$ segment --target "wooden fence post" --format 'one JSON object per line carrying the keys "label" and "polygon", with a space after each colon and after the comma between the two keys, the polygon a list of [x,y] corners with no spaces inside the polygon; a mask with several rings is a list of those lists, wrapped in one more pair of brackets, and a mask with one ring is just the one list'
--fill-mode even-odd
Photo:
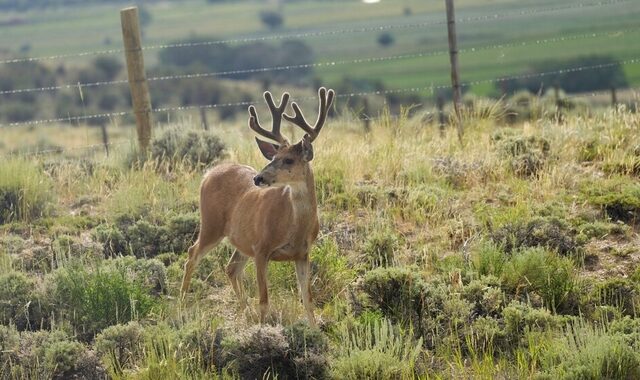
{"label": "wooden fence post", "polygon": [[611,92],[611,97],[612,107],[615,109],[617,107],[618,101],[617,96],[617,92],[615,86],[612,86],[610,90]]}
{"label": "wooden fence post", "polygon": [[458,138],[462,145],[463,129],[461,114],[462,101],[461,98],[461,91],[459,77],[458,55],[456,29],[455,22],[455,15],[454,0],[445,0],[447,17],[448,33],[448,37],[451,68],[451,74],[454,109],[456,114]]}
{"label": "wooden fence post", "polygon": [[107,130],[106,123],[101,123],[102,139],[102,140],[105,150],[107,158],[109,155],[109,143]]}
{"label": "wooden fence post", "polygon": [[440,134],[444,138],[444,134],[446,123],[444,111],[444,99],[442,95],[438,93],[436,100],[436,105],[438,113],[438,118]]}
{"label": "wooden fence post", "polygon": [[363,102],[363,116],[364,114],[363,123],[364,129],[366,133],[370,132],[371,128],[371,122],[369,114],[370,112],[369,102],[367,97],[364,97]]}
{"label": "wooden fence post", "polygon": [[132,100],[133,109],[135,114],[139,147],[142,151],[146,151],[149,145],[151,136],[151,126],[152,122],[151,115],[152,108],[144,66],[138,11],[138,7],[130,7],[121,10],[121,23],[128,77]]}
{"label": "wooden fence post", "polygon": [[206,111],[204,107],[203,107],[201,108],[200,109],[200,114],[202,125],[204,130],[207,131],[209,130],[209,126],[207,116]]}

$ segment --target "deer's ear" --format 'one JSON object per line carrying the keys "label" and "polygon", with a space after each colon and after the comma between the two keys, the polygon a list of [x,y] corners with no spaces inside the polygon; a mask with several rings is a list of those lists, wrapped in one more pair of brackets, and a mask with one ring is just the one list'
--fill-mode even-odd
{"label": "deer's ear", "polygon": [[314,156],[313,148],[310,137],[309,137],[306,133],[301,142],[302,150],[302,156],[304,160],[308,162],[312,160]]}
{"label": "deer's ear", "polygon": [[255,138],[257,144],[260,150],[263,155],[267,160],[271,161],[276,154],[280,146]]}

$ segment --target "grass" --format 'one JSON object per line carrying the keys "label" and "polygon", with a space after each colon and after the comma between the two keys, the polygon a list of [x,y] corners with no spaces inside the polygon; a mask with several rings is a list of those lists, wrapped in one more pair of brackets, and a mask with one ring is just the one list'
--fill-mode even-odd
{"label": "grass", "polygon": [[[332,118],[315,144],[314,165],[322,229],[312,251],[312,291],[322,328],[318,331],[305,325],[292,264],[272,263],[268,272],[273,326],[256,327],[255,298],[241,311],[223,269],[232,249],[225,243],[204,257],[194,276],[192,291],[183,303],[178,296],[187,247],[193,242],[197,221],[198,188],[203,169],[178,163],[130,165],[131,149],[127,144],[106,157],[102,153],[79,157],[68,153],[37,157],[28,162],[14,159],[0,163],[0,170],[15,183],[38,183],[39,192],[56,195],[45,203],[52,211],[0,224],[0,265],[3,283],[0,337],[0,369],[27,377],[53,370],[45,365],[59,357],[69,378],[91,365],[117,379],[182,378],[294,377],[302,373],[323,374],[318,378],[547,378],[551,377],[582,378],[636,374],[640,340],[637,335],[639,288],[637,262],[638,225],[635,218],[613,218],[612,209],[637,212],[634,200],[636,178],[632,171],[611,170],[612,164],[636,155],[638,113],[592,109],[588,113],[568,112],[559,120],[545,107],[532,119],[505,125],[501,104],[489,104],[490,112],[469,113],[465,118],[466,134],[461,146],[452,128],[439,135],[438,126],[423,120],[420,115],[377,119],[368,134],[346,114]],[[227,146],[228,160],[260,167],[266,165],[247,128],[231,123],[217,126],[215,132]],[[534,154],[544,162],[531,173],[514,170],[513,160],[526,153]],[[250,297],[256,297],[254,268],[248,265],[245,286]],[[53,135],[83,133],[81,129],[55,129]],[[26,137],[15,134],[5,142],[13,146]],[[181,120],[180,129],[198,128]]]}
{"label": "grass", "polygon": [[[616,32],[634,27],[640,8],[632,2],[612,6],[590,7],[482,22],[464,22],[458,26],[459,46],[463,49],[521,41],[532,41],[531,45],[461,53],[460,62],[463,81],[481,80],[521,73],[532,60],[537,61],[575,57],[597,51],[620,60],[637,57],[640,52],[633,42],[637,40],[638,31]],[[344,2],[295,2],[286,4],[283,8],[285,23],[282,30],[270,32],[261,25],[258,15],[260,11],[273,6],[252,1],[210,4],[197,0],[145,5],[152,17],[151,23],[144,28],[145,45],[162,44],[191,35],[209,36],[213,39],[253,38],[309,30],[338,30],[410,23],[441,22],[444,17],[444,4],[410,0],[367,5],[358,1]],[[36,56],[120,48],[121,41],[118,13],[121,5],[99,5],[63,9],[36,10],[17,14],[8,11],[0,20],[23,19],[28,21],[21,25],[5,27],[0,43],[15,52],[26,43],[30,46],[29,55]],[[383,50],[376,42],[377,33],[349,33],[341,35],[339,45],[333,37],[307,38],[319,61],[326,62],[446,50],[446,29],[439,24],[422,28],[394,29],[395,44]],[[397,60],[392,62],[348,64],[317,69],[324,84],[337,85],[345,76],[382,80],[389,88],[398,88],[447,84],[448,59],[444,54],[436,57]],[[504,14],[556,5],[552,2],[503,0],[499,1],[469,0],[456,3],[459,18]],[[596,32],[598,37],[539,44],[534,41],[568,35],[579,35]],[[624,68],[633,86],[640,83],[640,68],[636,65],[629,65]],[[477,93],[486,94],[491,90],[485,86],[473,86]],[[153,64],[157,58],[153,49],[146,58],[148,64]],[[404,8],[411,8],[411,15],[404,15]],[[53,32],[58,38],[52,42],[49,37]],[[611,35],[599,36],[610,31]]]}

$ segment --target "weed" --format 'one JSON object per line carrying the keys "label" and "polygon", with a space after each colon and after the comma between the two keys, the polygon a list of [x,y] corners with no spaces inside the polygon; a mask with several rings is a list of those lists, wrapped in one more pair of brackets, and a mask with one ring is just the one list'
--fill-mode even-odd
{"label": "weed", "polygon": [[0,169],[2,173],[0,177],[0,224],[16,221],[20,221],[29,222],[39,217],[49,214],[51,211],[51,204],[53,197],[51,189],[53,188],[52,184],[47,177],[43,176],[39,169],[34,165],[25,161],[17,160],[10,160],[0,163]]}
{"label": "weed", "polygon": [[89,339],[106,327],[144,317],[160,305],[157,300],[148,295],[148,290],[140,278],[130,278],[125,268],[112,265],[100,265],[90,271],[83,265],[72,262],[53,272],[48,279],[51,301],[61,318],[69,320],[80,336]]}
{"label": "weed", "polygon": [[420,361],[422,350],[422,339],[414,340],[410,332],[402,331],[387,320],[369,325],[344,325],[339,329],[337,339],[341,343],[332,364],[331,377],[337,379],[379,379],[408,378],[420,375]]}

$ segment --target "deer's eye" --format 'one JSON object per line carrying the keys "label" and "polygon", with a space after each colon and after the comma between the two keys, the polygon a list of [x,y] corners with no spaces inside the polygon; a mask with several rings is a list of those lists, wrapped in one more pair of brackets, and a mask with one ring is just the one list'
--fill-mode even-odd
{"label": "deer's eye", "polygon": [[290,158],[285,158],[283,161],[284,164],[287,165],[292,165],[294,162],[294,160]]}

